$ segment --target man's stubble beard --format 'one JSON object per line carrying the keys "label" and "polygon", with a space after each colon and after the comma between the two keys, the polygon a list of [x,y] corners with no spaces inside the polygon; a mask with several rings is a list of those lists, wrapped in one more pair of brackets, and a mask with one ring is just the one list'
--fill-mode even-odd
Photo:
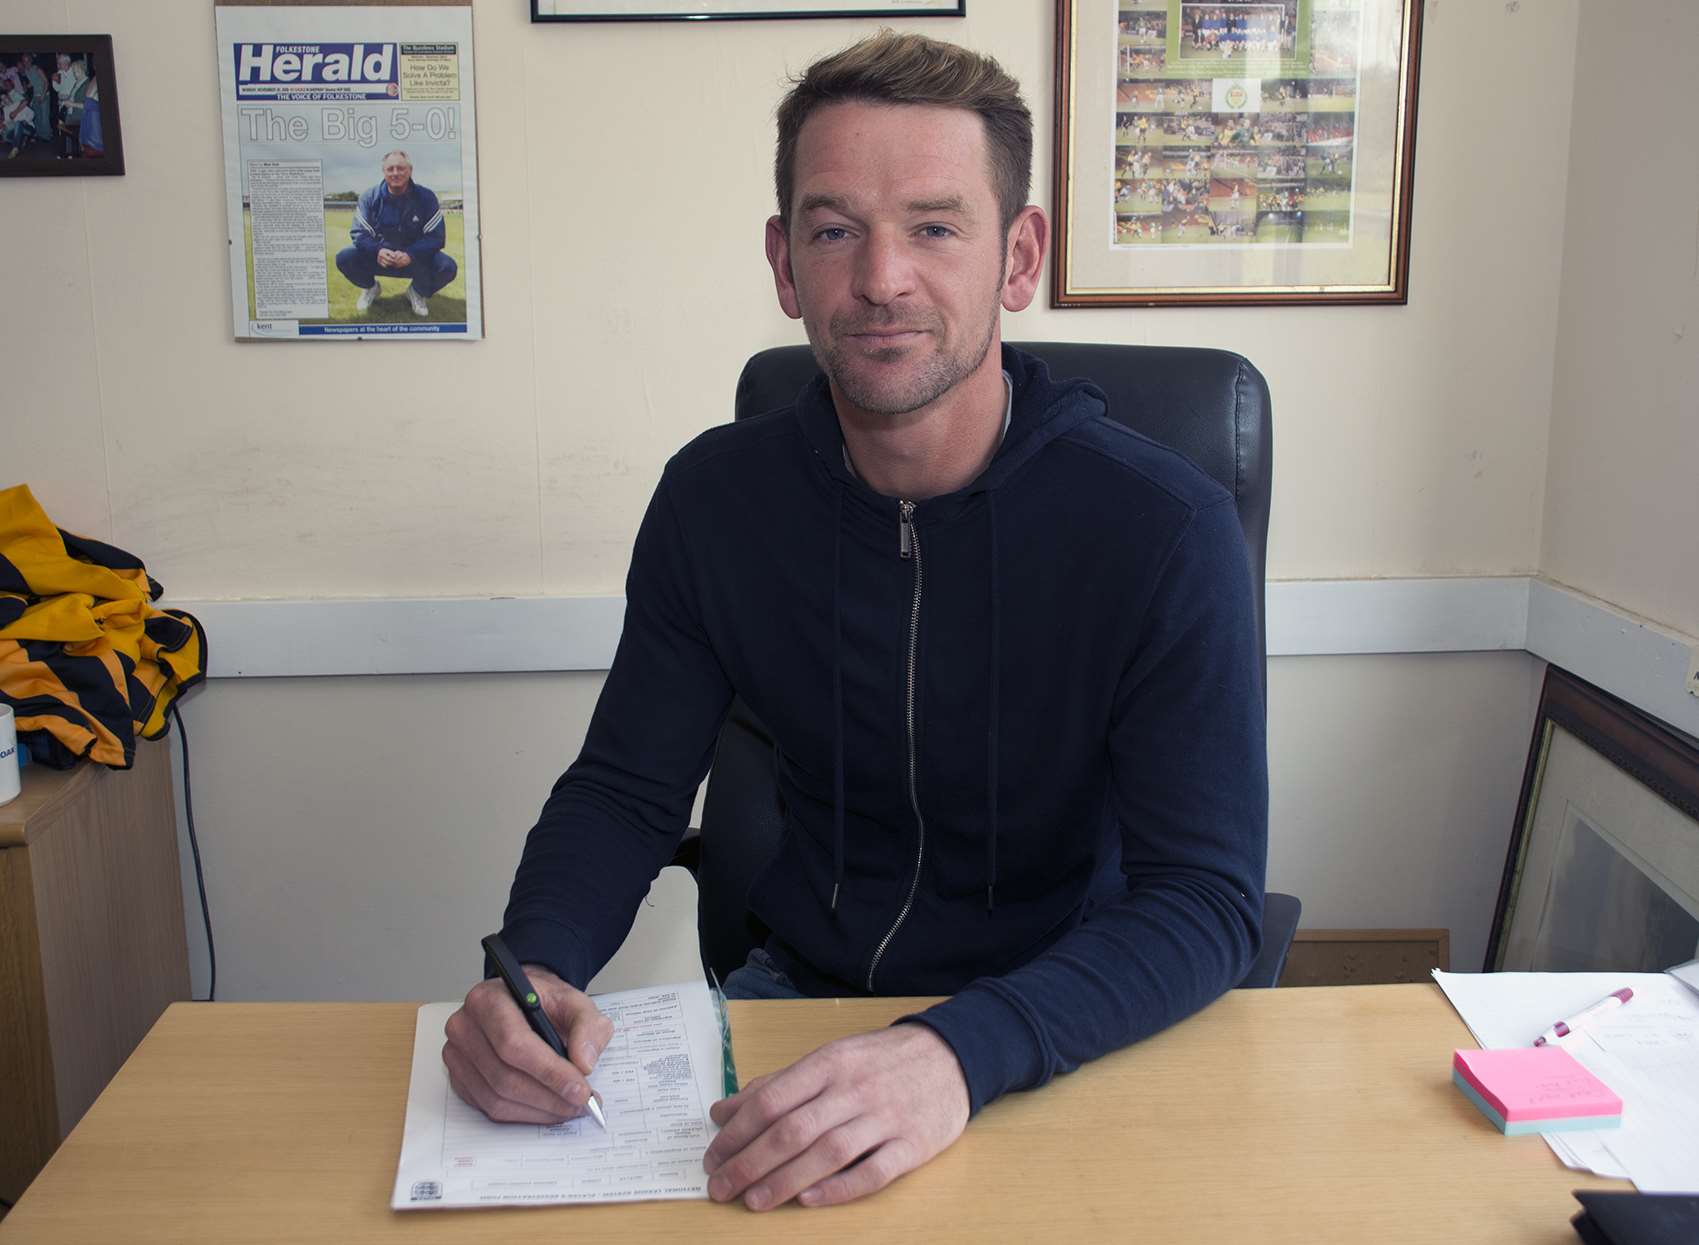
{"label": "man's stubble beard", "polygon": [[[1000,282],[992,297],[984,331],[977,344],[954,356],[937,350],[928,357],[917,374],[907,378],[896,388],[856,370],[861,360],[849,361],[846,351],[825,342],[805,318],[804,326],[818,364],[842,397],[857,408],[870,413],[895,416],[910,413],[937,400],[980,367],[988,353],[1000,319],[1002,286]],[[904,328],[925,330],[936,337],[942,326],[938,316],[930,314],[919,320],[897,316],[833,317],[832,340],[840,343],[859,330]],[[870,352],[866,366],[876,368],[901,358],[904,348]]]}

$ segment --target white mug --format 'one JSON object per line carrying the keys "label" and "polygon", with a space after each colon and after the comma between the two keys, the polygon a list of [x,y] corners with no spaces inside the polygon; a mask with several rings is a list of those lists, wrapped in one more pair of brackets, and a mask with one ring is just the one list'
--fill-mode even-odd
{"label": "white mug", "polygon": [[0,804],[5,804],[20,793],[20,774],[13,708],[8,704],[0,704]]}

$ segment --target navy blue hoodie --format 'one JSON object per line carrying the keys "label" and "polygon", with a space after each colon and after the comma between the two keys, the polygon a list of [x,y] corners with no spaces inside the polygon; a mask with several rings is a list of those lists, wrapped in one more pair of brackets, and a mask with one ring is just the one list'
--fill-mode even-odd
{"label": "navy blue hoodie", "polygon": [[1171,1025],[1239,981],[1258,949],[1266,851],[1264,715],[1248,561],[1232,497],[1185,459],[1107,418],[1104,395],[1086,382],[1053,382],[1041,361],[1004,347],[1012,388],[1012,422],[989,468],[965,489],[913,505],[876,494],[847,469],[829,387],[819,378],[790,407],[702,433],[669,462],[637,536],[628,579],[625,628],[580,756],[556,785],[527,841],[506,914],[504,937],[516,954],[582,987],[620,945],[650,882],[678,843],[734,691],[774,734],[785,836],[749,900],[784,968],[810,994],[952,995],[916,1017],[948,1041],[964,1068],[972,1110]]}

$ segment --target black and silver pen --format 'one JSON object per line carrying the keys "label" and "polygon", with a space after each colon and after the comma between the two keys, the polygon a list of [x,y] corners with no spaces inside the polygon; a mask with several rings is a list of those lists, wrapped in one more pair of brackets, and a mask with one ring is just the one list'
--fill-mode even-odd
{"label": "black and silver pen", "polygon": [[[519,964],[497,933],[481,939],[482,945],[499,975],[534,1032],[562,1059],[568,1058],[563,1044],[546,1013],[536,992]],[[605,1131],[607,1126],[599,1101],[593,1092],[584,1105],[587,1112]]]}

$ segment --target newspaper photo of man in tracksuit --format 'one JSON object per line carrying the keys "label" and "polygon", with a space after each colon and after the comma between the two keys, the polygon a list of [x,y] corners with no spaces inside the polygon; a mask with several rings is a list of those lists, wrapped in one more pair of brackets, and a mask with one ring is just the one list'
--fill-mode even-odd
{"label": "newspaper photo of man in tracksuit", "polygon": [[454,280],[459,265],[443,251],[446,235],[444,213],[434,192],[412,180],[413,164],[405,151],[395,150],[383,156],[383,180],[359,196],[350,233],[353,244],[337,253],[336,264],[342,274],[362,291],[356,303],[357,314],[367,314],[381,292],[377,277],[411,278],[405,294],[415,315],[429,316],[428,298]]}

